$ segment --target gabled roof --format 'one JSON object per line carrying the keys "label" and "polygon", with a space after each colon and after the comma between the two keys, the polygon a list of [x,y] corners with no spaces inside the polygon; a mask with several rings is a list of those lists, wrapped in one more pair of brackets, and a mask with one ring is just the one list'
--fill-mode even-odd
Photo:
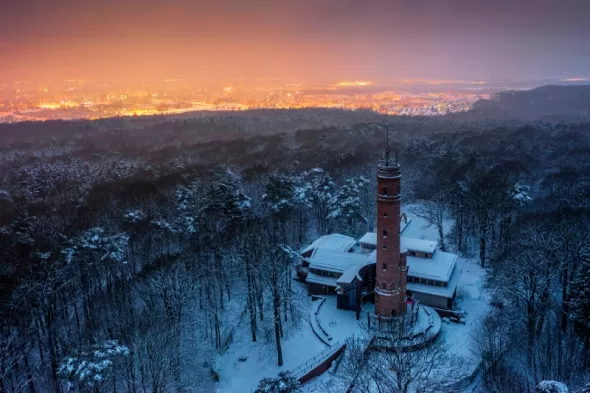
{"label": "gabled roof", "polygon": [[325,235],[317,239],[311,244],[301,251],[301,253],[305,253],[311,250],[316,250],[320,248],[325,249],[337,251],[345,252],[349,250],[356,244],[356,240],[353,238],[345,235],[339,234],[328,234],[330,235]]}

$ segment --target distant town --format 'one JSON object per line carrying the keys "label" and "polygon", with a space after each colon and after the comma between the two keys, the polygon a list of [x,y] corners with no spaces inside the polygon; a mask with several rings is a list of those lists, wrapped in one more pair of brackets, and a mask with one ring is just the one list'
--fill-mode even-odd
{"label": "distant town", "polygon": [[388,83],[373,81],[345,81],[322,85],[285,83],[270,79],[241,81],[222,84],[186,79],[169,79],[156,83],[114,83],[110,84],[84,80],[53,81],[42,83],[23,81],[0,85],[0,122],[38,121],[60,119],[95,119],[112,117],[175,114],[193,111],[234,111],[267,108],[339,108],[349,110],[368,109],[379,113],[392,115],[433,116],[469,110],[477,100],[490,97],[492,90],[486,81],[418,80],[404,80]]}

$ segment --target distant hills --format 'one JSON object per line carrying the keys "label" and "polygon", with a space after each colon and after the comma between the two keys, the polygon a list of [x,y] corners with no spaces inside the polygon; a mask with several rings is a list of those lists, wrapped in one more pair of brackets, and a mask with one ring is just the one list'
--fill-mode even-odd
{"label": "distant hills", "polygon": [[504,119],[509,120],[517,119],[522,120],[542,120],[553,121],[578,119],[583,120],[590,120],[590,85],[570,86],[548,85],[529,90],[519,91],[507,91],[498,93],[495,97],[489,100],[478,100],[470,111],[454,115],[457,117],[467,120],[487,119],[500,120]]}

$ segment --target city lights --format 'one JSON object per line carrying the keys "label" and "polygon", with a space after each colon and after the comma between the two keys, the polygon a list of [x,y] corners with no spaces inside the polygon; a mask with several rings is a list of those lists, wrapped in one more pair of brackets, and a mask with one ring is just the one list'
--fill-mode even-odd
{"label": "city lights", "polygon": [[[441,91],[424,93],[410,92],[413,85],[483,84],[488,82],[421,80],[407,80],[398,82],[396,88],[373,81],[343,81],[327,85],[283,84],[275,80],[240,82],[229,84],[205,84],[184,79],[168,79],[158,83],[143,83],[111,85],[84,80],[57,81],[40,84],[31,84],[27,82],[14,83],[0,91],[0,122],[60,119],[91,119],[124,116],[139,116],[176,114],[193,111],[238,111],[252,109],[334,108],[348,110],[372,110],[381,114],[434,116],[469,110],[475,101],[489,96],[481,91],[435,87]],[[403,90],[406,85],[410,91]]]}

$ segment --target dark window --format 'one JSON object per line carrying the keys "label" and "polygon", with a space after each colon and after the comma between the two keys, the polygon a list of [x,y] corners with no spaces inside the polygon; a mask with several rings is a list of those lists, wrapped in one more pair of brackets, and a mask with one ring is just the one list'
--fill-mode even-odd
{"label": "dark window", "polygon": [[384,229],[383,232],[383,237],[387,237],[387,230]]}
{"label": "dark window", "polygon": [[382,283],[382,289],[385,290],[386,290],[386,283]]}
{"label": "dark window", "polygon": [[387,187],[385,185],[382,189],[382,195],[387,195],[388,193]]}
{"label": "dark window", "polygon": [[382,270],[386,271],[387,269],[387,264],[383,264],[382,266]]}
{"label": "dark window", "polygon": [[388,216],[387,212],[386,214],[385,212],[383,215],[384,218],[387,218]]}
{"label": "dark window", "polygon": [[385,244],[383,247],[384,250],[387,250],[387,246]]}

